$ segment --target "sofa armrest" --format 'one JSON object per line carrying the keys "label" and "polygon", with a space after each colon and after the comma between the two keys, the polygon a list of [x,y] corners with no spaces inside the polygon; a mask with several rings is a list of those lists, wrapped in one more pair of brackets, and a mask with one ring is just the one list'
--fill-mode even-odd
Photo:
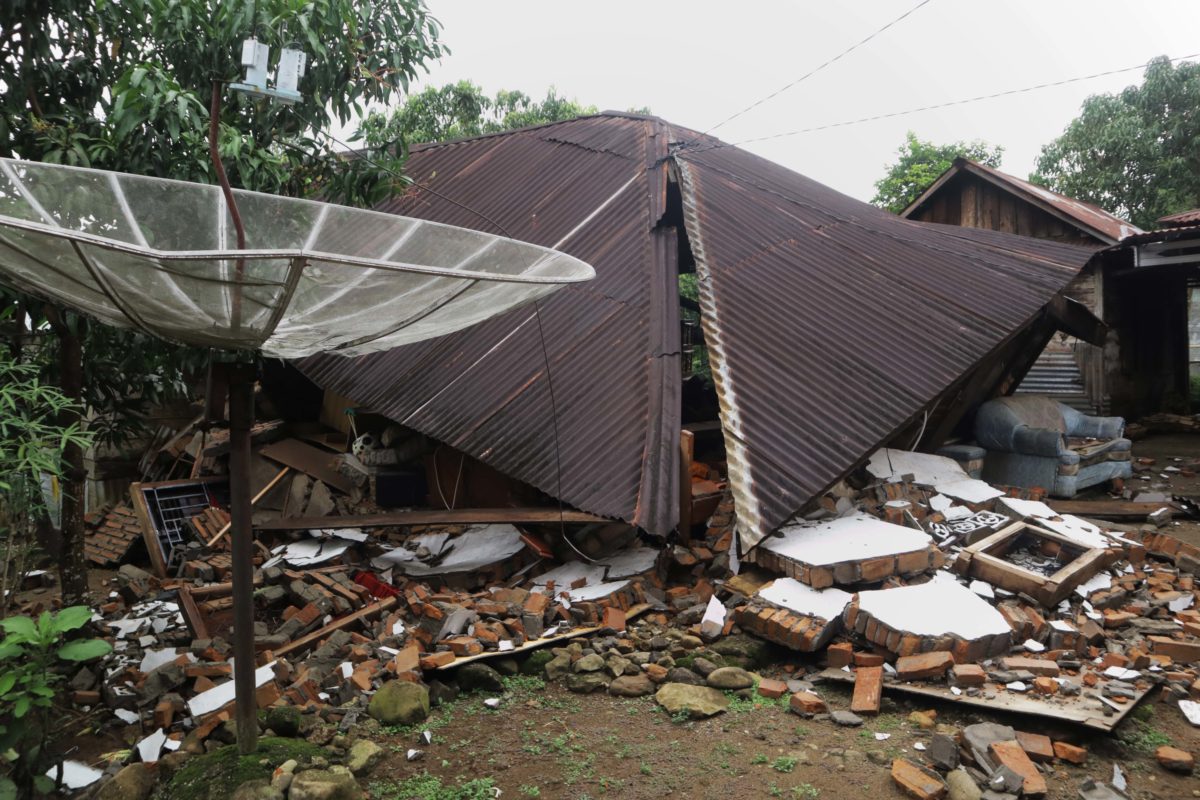
{"label": "sofa armrest", "polygon": [[1123,437],[1125,425],[1124,417],[1112,417],[1090,416],[1081,414],[1075,421],[1069,433],[1073,436],[1109,440]]}
{"label": "sofa armrest", "polygon": [[1043,457],[1058,458],[1066,451],[1064,435],[1057,430],[1033,428],[1028,426],[1021,426],[1013,431],[1012,440],[1012,452]]}

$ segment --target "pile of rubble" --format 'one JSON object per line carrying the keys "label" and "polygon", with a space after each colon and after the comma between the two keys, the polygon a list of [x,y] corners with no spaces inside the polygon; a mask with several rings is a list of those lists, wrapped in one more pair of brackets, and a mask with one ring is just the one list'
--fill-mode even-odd
{"label": "pile of rubble", "polygon": [[[1193,724],[1200,724],[1200,613],[1195,606],[1200,550],[1165,533],[1162,520],[1137,528],[1100,524],[1053,510],[1039,494],[991,487],[950,458],[887,450],[745,556],[740,570],[731,570],[735,524],[732,500],[726,494],[701,537],[650,548],[625,526],[583,528],[560,560],[551,544],[557,527],[465,522],[336,527],[380,513],[355,492],[335,489],[337,468],[274,443],[274,453],[291,461],[292,486],[274,476],[285,503],[325,512],[325,528],[260,530],[255,572],[257,700],[263,710],[294,708],[341,720],[367,714],[385,724],[413,724],[463,686],[501,687],[489,661],[536,671],[574,691],[655,697],[672,715],[705,717],[726,709],[731,691],[784,699],[796,714],[830,714],[821,684],[853,683],[851,707],[831,712],[835,723],[862,724],[888,692],[1067,720],[1108,732],[1146,695],[1176,704]],[[95,617],[116,645],[110,657],[71,676],[71,698],[82,708],[106,708],[142,762],[152,763],[174,750],[198,754],[228,740],[233,697],[229,636],[233,607],[220,487],[182,485],[199,500],[172,527],[148,494],[95,520],[94,550],[113,562],[135,519],[164,558],[147,570],[125,563]],[[892,765],[896,782],[916,797],[940,797],[948,784],[968,780],[993,796],[1038,796],[1038,762],[1083,757],[1074,745],[995,726]],[[760,673],[773,650],[790,651],[789,672],[774,679]],[[1164,755],[1163,763],[1182,770],[1186,754]]]}

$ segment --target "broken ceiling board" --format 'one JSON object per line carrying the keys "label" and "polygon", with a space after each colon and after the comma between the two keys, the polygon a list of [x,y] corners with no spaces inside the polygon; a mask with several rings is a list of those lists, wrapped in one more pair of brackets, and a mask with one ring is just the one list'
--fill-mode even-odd
{"label": "broken ceiling board", "polygon": [[1102,548],[1111,546],[1115,541],[1124,544],[1133,544],[1130,540],[1104,531],[1098,526],[1084,519],[1061,512],[1043,502],[1005,497],[997,501],[998,509],[1003,511],[1018,519],[1036,519],[1039,525],[1080,543],[1088,548]]}
{"label": "broken ceiling board", "polygon": [[941,565],[941,553],[934,545],[932,538],[922,531],[889,523],[860,512],[833,520],[789,525],[764,540],[746,556],[748,561],[791,577],[816,588],[879,581],[896,574],[917,574]]}
{"label": "broken ceiling board", "polygon": [[[962,576],[980,580],[1015,593],[1024,593],[1049,608],[1054,607],[1076,588],[1099,573],[1119,557],[1119,552],[1101,547],[1089,548],[1073,539],[1047,529],[1021,522],[1017,522],[963,550],[955,559],[952,569]],[[1051,574],[1044,574],[1015,562],[1014,551],[1037,548],[1037,555],[1052,564],[1063,564]]]}
{"label": "broken ceiling board", "polygon": [[549,583],[553,582],[555,592],[569,589],[576,585],[593,585],[601,583],[605,580],[606,568],[602,565],[593,565],[578,561],[569,561],[534,578],[532,582],[536,590],[545,590]]}
{"label": "broken ceiling board", "polygon": [[878,479],[888,481],[898,480],[911,475],[914,483],[931,487],[943,495],[971,506],[979,506],[1003,496],[1004,492],[981,480],[972,478],[964,471],[959,463],[947,457],[917,452],[883,448],[872,454],[867,466],[868,473]]}
{"label": "broken ceiling board", "polygon": [[258,452],[265,457],[315,478],[345,494],[349,494],[353,488],[351,480],[342,474],[338,468],[339,455],[316,447],[296,439],[284,439],[262,446]]}
{"label": "broken ceiling board", "polygon": [[653,548],[637,546],[623,549],[617,553],[602,560],[607,567],[606,576],[609,580],[630,577],[642,574],[653,568],[661,551]]}
{"label": "broken ceiling board", "polygon": [[428,562],[418,559],[416,552],[405,547],[395,548],[374,559],[372,563],[384,568],[391,566],[408,575],[422,576],[469,572],[485,568],[513,557],[525,547],[519,531],[510,524],[492,524],[472,527],[457,537],[447,538],[444,533],[415,537],[415,542],[431,552]]}
{"label": "broken ceiling board", "polygon": [[[997,710],[1055,720],[1063,720],[1105,733],[1111,733],[1151,690],[1139,690],[1135,698],[1121,706],[1109,706],[1084,691],[1077,697],[1070,697],[1060,694],[1044,700],[1040,695],[1007,691],[997,692],[992,696],[982,695],[972,696],[965,692],[956,696],[949,686],[930,683],[884,682],[883,687],[884,693],[897,692],[992,711]],[[819,679],[854,684],[855,673],[840,669],[829,668],[818,674]],[[1112,715],[1106,715],[1106,708]]]}
{"label": "broken ceiling board", "polygon": [[937,650],[953,652],[957,661],[964,663],[1006,653],[1011,645],[1012,637],[1010,626],[996,609],[969,589],[958,583],[948,572],[938,572],[934,579],[924,584],[881,590],[860,592],[843,614],[847,627],[877,645],[902,656]]}
{"label": "broken ceiling board", "polygon": [[785,576],[763,586],[750,602],[738,609],[737,622],[744,628],[765,639],[795,650],[813,652],[824,647],[841,628],[841,615],[854,595],[835,588],[818,590]]}

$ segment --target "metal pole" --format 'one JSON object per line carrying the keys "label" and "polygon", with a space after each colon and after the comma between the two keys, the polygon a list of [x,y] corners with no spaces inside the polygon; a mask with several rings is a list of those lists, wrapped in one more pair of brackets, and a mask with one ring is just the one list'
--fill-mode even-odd
{"label": "metal pole", "polygon": [[258,731],[255,674],[253,583],[253,549],[251,519],[250,465],[250,428],[254,415],[253,390],[253,368],[246,365],[229,365],[230,474],[231,550],[234,612],[233,643],[235,674],[237,744],[241,754],[249,754],[256,750]]}

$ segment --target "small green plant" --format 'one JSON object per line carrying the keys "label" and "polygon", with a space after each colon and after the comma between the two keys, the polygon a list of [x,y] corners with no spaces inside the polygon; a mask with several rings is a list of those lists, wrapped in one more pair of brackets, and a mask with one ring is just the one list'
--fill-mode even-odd
{"label": "small green plant", "polygon": [[81,639],[63,641],[66,634],[81,628],[91,619],[92,611],[85,606],[73,606],[56,613],[44,612],[35,620],[25,616],[12,616],[0,620],[5,637],[0,643],[0,755],[7,764],[8,776],[0,776],[0,797],[26,795],[33,789],[47,794],[57,788],[45,773],[53,763],[47,751],[50,737],[56,726],[50,722],[50,713],[64,677],[62,673],[63,662],[76,663],[96,659],[109,653],[112,647],[102,639]]}
{"label": "small green plant", "polygon": [[397,783],[378,783],[371,785],[370,792],[373,800],[494,800],[495,796],[494,780],[490,778],[474,779],[458,785],[445,785],[440,777],[424,773]]}
{"label": "small green plant", "polygon": [[766,755],[760,753],[755,755],[751,760],[752,765],[764,764],[768,763],[769,760]]}
{"label": "small green plant", "polygon": [[769,787],[768,792],[771,797],[783,797],[783,790],[776,784],[772,783]]}
{"label": "small green plant", "polygon": [[792,788],[792,793],[794,797],[803,800],[814,800],[820,796],[821,790],[809,783],[802,783]]}
{"label": "small green plant", "polygon": [[789,756],[780,756],[774,760],[771,765],[775,771],[783,773],[791,773],[795,768],[798,762],[797,758]]}
{"label": "small green plant", "polygon": [[648,776],[652,774],[652,770],[649,764],[645,762],[641,762],[639,766],[639,770],[642,775]]}
{"label": "small green plant", "polygon": [[1118,734],[1118,738],[1128,746],[1140,753],[1150,755],[1158,748],[1172,743],[1171,738],[1151,725],[1146,719],[1131,719],[1127,724]]}
{"label": "small green plant", "polygon": [[518,790],[523,796],[534,798],[541,796],[540,787],[533,785],[521,785]]}

